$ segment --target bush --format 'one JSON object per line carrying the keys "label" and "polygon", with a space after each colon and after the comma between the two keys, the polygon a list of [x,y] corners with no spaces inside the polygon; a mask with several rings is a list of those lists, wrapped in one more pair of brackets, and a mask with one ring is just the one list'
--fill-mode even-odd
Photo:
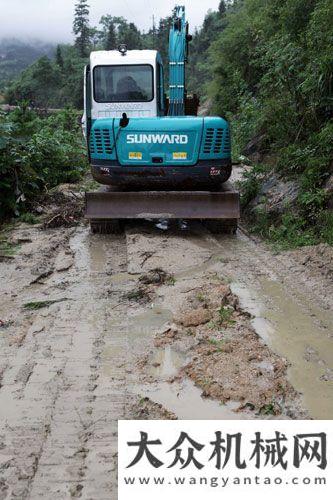
{"label": "bush", "polygon": [[241,207],[246,208],[251,201],[259,194],[261,186],[263,181],[266,177],[269,170],[267,166],[260,164],[262,165],[255,165],[249,170],[244,172],[243,179],[239,184],[241,192]]}
{"label": "bush", "polygon": [[81,177],[86,168],[85,150],[76,111],[67,110],[50,117],[42,119],[28,109],[25,102],[19,109],[10,114],[0,113],[0,220],[11,215],[18,215],[24,212],[38,195],[63,182],[75,182]]}

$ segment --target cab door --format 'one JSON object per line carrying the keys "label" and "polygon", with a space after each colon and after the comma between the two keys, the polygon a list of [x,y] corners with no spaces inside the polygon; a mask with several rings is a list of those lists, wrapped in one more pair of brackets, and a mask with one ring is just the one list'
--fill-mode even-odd
{"label": "cab door", "polygon": [[91,108],[92,104],[91,99],[91,76],[90,67],[88,64],[84,69],[84,112],[81,121],[82,128],[83,134],[87,142],[89,137],[91,126]]}

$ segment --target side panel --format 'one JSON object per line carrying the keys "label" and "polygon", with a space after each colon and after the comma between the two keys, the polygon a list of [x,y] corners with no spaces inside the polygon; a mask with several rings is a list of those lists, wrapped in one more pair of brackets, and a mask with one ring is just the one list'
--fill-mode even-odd
{"label": "side panel", "polygon": [[92,125],[89,141],[90,156],[92,160],[117,160],[116,149],[114,131],[114,119],[102,119],[98,120],[93,120]]}
{"label": "side panel", "polygon": [[205,117],[204,120],[203,135],[200,152],[199,160],[222,159],[226,159],[231,157],[231,143],[229,123],[221,117]]}

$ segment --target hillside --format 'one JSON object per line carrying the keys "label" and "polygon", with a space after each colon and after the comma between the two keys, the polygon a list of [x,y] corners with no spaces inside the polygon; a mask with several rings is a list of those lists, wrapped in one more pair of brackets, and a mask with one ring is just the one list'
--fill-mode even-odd
{"label": "hillside", "polygon": [[52,56],[54,52],[54,44],[46,43],[36,40],[26,42],[15,38],[11,39],[4,39],[0,40],[0,90],[2,90],[7,84],[18,76],[20,72],[30,65],[39,58],[45,55]]}

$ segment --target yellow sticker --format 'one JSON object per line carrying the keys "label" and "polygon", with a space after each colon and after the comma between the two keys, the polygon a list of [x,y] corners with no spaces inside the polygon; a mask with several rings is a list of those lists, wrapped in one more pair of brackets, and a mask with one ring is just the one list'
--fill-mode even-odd
{"label": "yellow sticker", "polygon": [[174,152],[173,155],[173,159],[187,159],[187,153],[185,152]]}
{"label": "yellow sticker", "polygon": [[142,153],[140,152],[129,152],[129,159],[134,159],[141,160],[142,158]]}

